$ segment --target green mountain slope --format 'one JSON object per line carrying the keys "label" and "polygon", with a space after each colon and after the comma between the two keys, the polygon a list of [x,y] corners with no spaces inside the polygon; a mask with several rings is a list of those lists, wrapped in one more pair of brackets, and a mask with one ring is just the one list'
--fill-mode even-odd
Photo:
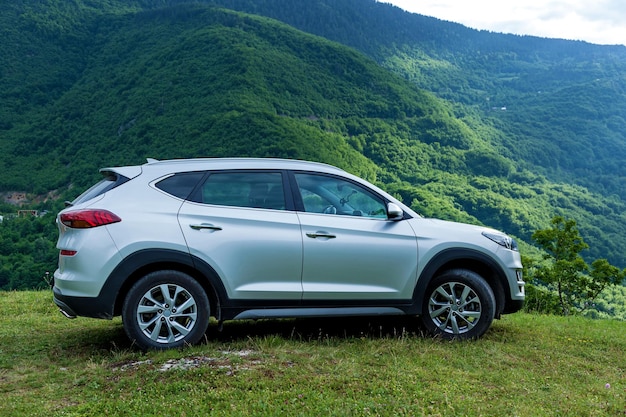
{"label": "green mountain slope", "polygon": [[[142,163],[146,157],[163,158],[202,156],[268,156],[310,159],[332,163],[384,186],[424,215],[491,225],[528,240],[533,231],[546,225],[554,213],[577,219],[590,246],[589,257],[606,257],[616,265],[626,266],[626,237],[622,236],[626,204],[617,196],[608,197],[578,185],[551,182],[511,151],[501,125],[504,118],[486,118],[478,108],[453,104],[416,87],[415,83],[386,69],[356,50],[300,31],[275,20],[196,3],[162,8],[158,2],[93,2],[77,0],[60,9],[56,2],[27,2],[27,6],[2,5],[1,23],[11,42],[1,44],[0,68],[14,68],[2,81],[0,127],[0,192],[19,191],[43,195],[54,189],[61,198],[71,198],[96,179],[98,167]],[[10,280],[10,268],[6,266],[1,288]],[[3,265],[10,265],[11,253],[1,253]],[[23,62],[33,50],[36,60]],[[13,209],[3,204],[0,210],[6,212]]]}
{"label": "green mountain slope", "polygon": [[[322,159],[372,177],[378,169],[362,153],[371,147],[367,140],[378,131],[384,133],[400,121],[424,132],[405,132],[423,137],[426,142],[445,141],[450,145],[467,150],[476,137],[463,123],[455,119],[447,105],[389,73],[354,51],[262,18],[255,18],[223,10],[194,6],[116,15],[97,14],[98,23],[83,24],[95,28],[84,40],[86,55],[74,59],[68,54],[60,68],[82,65],[84,69],[59,97],[51,94],[43,111],[26,109],[21,116],[27,121],[4,131],[2,144],[10,151],[3,161],[6,168],[1,185],[4,190],[60,187],[70,182],[89,183],[75,177],[103,164],[139,163],[148,155],[164,158],[203,155],[238,155],[247,154]],[[438,153],[426,148],[426,159],[441,159]],[[462,154],[456,154],[457,164],[462,164]]]}
{"label": "green mountain slope", "polygon": [[[392,119],[398,116],[419,120],[434,112],[445,112],[434,98],[415,89],[351,50],[261,18],[253,18],[222,10],[190,6],[115,16],[98,16],[100,23],[86,41],[88,54],[58,67],[74,66],[78,60],[85,68],[59,97],[52,96],[41,111],[27,111],[23,122],[5,131],[2,142],[8,151],[3,161],[5,168],[1,186],[4,190],[19,189],[39,192],[74,182],[82,186],[89,182],[79,179],[103,164],[140,163],[147,155],[162,158],[174,157],[244,155],[293,157],[326,160],[373,178],[377,169],[347,142],[345,135],[334,132],[335,119],[347,120]],[[450,118],[441,124],[443,131],[458,123]]]}
{"label": "green mountain slope", "polygon": [[502,133],[501,145],[506,146],[511,157],[531,170],[542,173],[552,180],[575,183],[604,194],[616,194],[626,200],[626,167],[622,162],[626,156],[626,46],[601,46],[580,42],[501,34],[472,30],[461,25],[405,12],[396,7],[371,0],[314,1],[302,0],[211,0],[227,7],[276,18],[305,31],[323,36],[360,50],[388,68],[410,80],[420,87],[443,98],[480,109],[482,118],[494,119]]}

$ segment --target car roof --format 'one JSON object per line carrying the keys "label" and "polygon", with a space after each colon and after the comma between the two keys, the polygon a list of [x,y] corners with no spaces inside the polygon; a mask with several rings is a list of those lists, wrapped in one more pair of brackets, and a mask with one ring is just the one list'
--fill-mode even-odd
{"label": "car roof", "polygon": [[159,160],[148,158],[146,163],[140,166],[113,167],[101,168],[100,172],[116,172],[131,178],[148,171],[163,173],[171,173],[185,171],[197,171],[217,169],[278,169],[301,170],[313,170],[321,172],[346,174],[345,171],[334,166],[322,163],[309,161],[272,158],[203,158],[181,159]]}
{"label": "car roof", "polygon": [[343,172],[343,170],[328,164],[317,162],[291,159],[269,158],[250,158],[243,157],[239,158],[204,158],[182,159],[158,160],[148,158],[146,165],[163,166],[172,165],[177,166],[181,164],[186,165],[200,166],[204,169],[209,169],[248,168],[257,169],[255,168],[294,169],[329,169]]}

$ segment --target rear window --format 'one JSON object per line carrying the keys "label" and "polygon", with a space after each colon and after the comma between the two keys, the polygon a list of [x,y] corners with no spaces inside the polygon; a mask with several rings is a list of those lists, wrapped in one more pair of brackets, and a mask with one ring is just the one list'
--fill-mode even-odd
{"label": "rear window", "polygon": [[126,182],[130,179],[126,177],[113,172],[102,172],[104,178],[84,192],[73,201],[70,205],[76,205],[94,198]]}

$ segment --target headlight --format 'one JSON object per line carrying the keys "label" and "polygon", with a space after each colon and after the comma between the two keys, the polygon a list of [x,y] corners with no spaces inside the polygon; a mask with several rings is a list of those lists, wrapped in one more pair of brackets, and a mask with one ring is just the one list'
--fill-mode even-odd
{"label": "headlight", "polygon": [[506,248],[514,251],[518,251],[518,246],[516,240],[502,233],[494,232],[482,232],[482,235],[502,246]]}

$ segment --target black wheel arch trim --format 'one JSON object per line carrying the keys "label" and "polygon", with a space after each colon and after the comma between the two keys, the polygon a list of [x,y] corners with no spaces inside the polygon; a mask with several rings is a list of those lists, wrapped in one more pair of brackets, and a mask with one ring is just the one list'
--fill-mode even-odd
{"label": "black wheel arch trim", "polygon": [[[505,272],[500,265],[489,256],[477,250],[462,248],[451,248],[442,251],[434,256],[426,265],[418,278],[413,297],[415,312],[421,312],[425,293],[432,279],[442,271],[455,268],[468,269],[477,273],[483,277],[491,287],[496,299],[496,317],[499,317],[505,309],[505,305],[510,297],[507,292],[509,288]],[[485,277],[485,267],[491,273]]]}
{"label": "black wheel arch trim", "polygon": [[191,255],[190,253],[167,249],[148,249],[138,251],[126,257],[113,271],[107,279],[98,297],[103,301],[102,305],[110,306],[111,310],[107,314],[114,316],[121,314],[121,308],[125,295],[133,284],[140,278],[148,273],[156,270],[169,269],[179,270],[192,276],[204,287],[211,302],[214,303],[223,298],[226,294],[225,288],[214,269],[198,258]]}

